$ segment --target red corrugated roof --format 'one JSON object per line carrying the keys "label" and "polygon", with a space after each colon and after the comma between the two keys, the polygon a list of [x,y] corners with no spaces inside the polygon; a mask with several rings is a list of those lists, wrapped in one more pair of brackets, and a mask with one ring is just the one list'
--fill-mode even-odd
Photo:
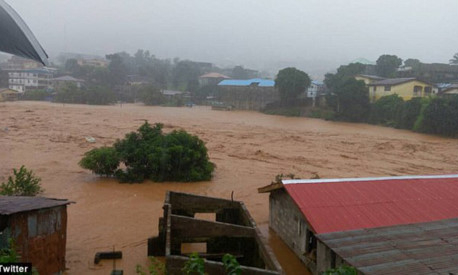
{"label": "red corrugated roof", "polygon": [[367,228],[426,222],[458,217],[458,174],[448,176],[431,176],[380,178],[324,180],[295,180],[283,181],[285,188],[302,212],[316,233],[324,233]]}

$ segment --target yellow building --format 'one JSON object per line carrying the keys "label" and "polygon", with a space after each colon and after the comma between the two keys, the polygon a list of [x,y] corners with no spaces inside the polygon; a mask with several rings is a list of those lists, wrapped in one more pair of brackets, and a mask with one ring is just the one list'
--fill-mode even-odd
{"label": "yellow building", "polygon": [[396,78],[392,79],[386,79],[378,81],[373,82],[368,84],[369,88],[369,92],[370,98],[372,102],[378,100],[380,97],[389,95],[396,94],[403,98],[405,100],[409,100],[414,97],[427,97],[433,94],[432,92],[433,86],[432,84],[421,81],[414,78]]}
{"label": "yellow building", "polygon": [[364,81],[366,85],[368,85],[374,82],[384,80],[385,78],[373,75],[367,75],[359,74],[355,76],[355,79],[359,81]]}

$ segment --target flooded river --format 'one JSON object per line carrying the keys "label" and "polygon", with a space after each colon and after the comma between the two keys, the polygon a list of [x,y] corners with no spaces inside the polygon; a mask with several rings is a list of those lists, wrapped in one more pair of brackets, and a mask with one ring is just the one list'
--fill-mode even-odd
{"label": "flooded river", "polygon": [[[146,239],[157,234],[158,219],[162,214],[164,195],[167,190],[180,191],[230,199],[233,190],[235,199],[243,201],[270,243],[284,269],[290,274],[305,274],[305,269],[293,254],[268,228],[268,194],[258,194],[256,189],[270,183],[277,174],[293,173],[304,178],[310,178],[316,172],[321,178],[456,173],[458,169],[458,140],[418,134],[412,132],[362,124],[338,123],[314,119],[271,116],[255,112],[233,111],[213,111],[206,107],[181,108],[149,107],[139,105],[105,106],[67,105],[33,102],[0,103],[0,181],[5,181],[12,168],[17,168],[24,164],[42,178],[42,184],[45,189],[43,196],[69,199],[77,203],[68,206],[67,274],[108,274],[113,267],[112,261],[103,261],[98,265],[92,264],[96,251],[123,250],[123,260],[116,262],[116,267],[124,270],[125,274],[134,274],[136,264],[146,264]],[[217,165],[212,182],[188,183],[167,183],[119,184],[115,180],[100,178],[79,167],[78,162],[86,151],[104,145],[108,146],[128,132],[136,130],[146,119],[151,123],[160,122],[165,124],[164,131],[182,128],[206,141],[211,161]],[[95,137],[96,143],[88,143],[84,137]]]}

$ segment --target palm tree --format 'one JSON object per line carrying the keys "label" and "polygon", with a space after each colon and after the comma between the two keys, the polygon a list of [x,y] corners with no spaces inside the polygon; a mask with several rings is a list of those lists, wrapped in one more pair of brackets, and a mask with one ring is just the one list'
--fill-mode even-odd
{"label": "palm tree", "polygon": [[453,65],[458,65],[458,53],[457,53],[452,57],[454,58],[450,59],[450,64]]}

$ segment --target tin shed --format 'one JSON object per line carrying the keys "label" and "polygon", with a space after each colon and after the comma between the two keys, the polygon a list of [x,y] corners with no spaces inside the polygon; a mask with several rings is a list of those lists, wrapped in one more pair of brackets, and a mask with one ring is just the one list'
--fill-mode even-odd
{"label": "tin shed", "polygon": [[9,238],[13,239],[18,253],[21,257],[21,262],[29,262],[41,274],[53,274],[63,272],[65,268],[66,235],[67,223],[67,205],[73,202],[67,200],[38,197],[6,196],[0,196],[0,247],[6,247]]}

